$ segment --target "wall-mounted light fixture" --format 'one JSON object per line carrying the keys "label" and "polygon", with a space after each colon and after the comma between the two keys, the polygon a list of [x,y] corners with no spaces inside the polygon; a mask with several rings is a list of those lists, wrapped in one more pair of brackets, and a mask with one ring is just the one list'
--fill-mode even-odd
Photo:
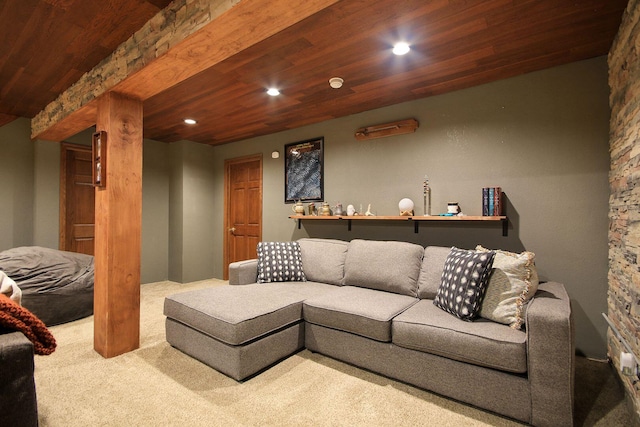
{"label": "wall-mounted light fixture", "polygon": [[369,126],[358,129],[355,133],[355,138],[358,140],[366,140],[415,132],[419,125],[417,119],[407,119],[404,120],[383,124]]}
{"label": "wall-mounted light fixture", "polygon": [[100,131],[93,134],[92,139],[92,182],[95,187],[104,187],[106,179],[106,151],[107,135],[105,131]]}

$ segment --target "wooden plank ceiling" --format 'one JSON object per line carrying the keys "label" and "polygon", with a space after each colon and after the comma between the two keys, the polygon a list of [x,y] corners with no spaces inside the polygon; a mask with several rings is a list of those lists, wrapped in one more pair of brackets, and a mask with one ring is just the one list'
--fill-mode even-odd
{"label": "wooden plank ceiling", "polygon": [[0,126],[18,116],[32,118],[61,93],[78,80],[80,76],[96,65],[159,11],[166,7],[172,0],[120,0],[98,1],[76,0],[1,0],[0,5]]}
{"label": "wooden plank ceiling", "polygon": [[[188,140],[208,144],[221,144],[302,126],[406,101],[443,93],[558,65],[607,54],[620,23],[627,0],[343,0],[330,7],[249,48],[144,102],[144,137],[166,142]],[[17,116],[32,117],[126,39],[161,8],[167,6],[168,0],[115,0],[95,2],[80,0],[3,0],[0,5],[0,125]],[[400,39],[411,43],[411,52],[398,58],[391,53],[391,45]],[[329,88],[328,79],[335,76],[344,78],[344,86],[339,89]],[[264,91],[271,86],[280,88],[281,96],[269,97]],[[185,125],[182,120],[188,117],[198,120],[195,126]]]}

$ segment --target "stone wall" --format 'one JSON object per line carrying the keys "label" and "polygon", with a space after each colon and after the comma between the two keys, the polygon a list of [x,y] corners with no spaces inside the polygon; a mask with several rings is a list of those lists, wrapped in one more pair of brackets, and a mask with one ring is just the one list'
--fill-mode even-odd
{"label": "stone wall", "polygon": [[[640,253],[640,61],[638,50],[640,43],[640,0],[630,0],[617,36],[609,53],[609,74],[611,118],[610,125],[610,150],[611,162],[610,179],[608,306],[608,315],[625,340],[631,347],[636,357],[640,357],[640,271],[638,260]],[[620,376],[638,414],[640,409],[640,385],[635,377]],[[608,353],[618,371],[620,354],[624,347],[610,329],[608,336]]]}

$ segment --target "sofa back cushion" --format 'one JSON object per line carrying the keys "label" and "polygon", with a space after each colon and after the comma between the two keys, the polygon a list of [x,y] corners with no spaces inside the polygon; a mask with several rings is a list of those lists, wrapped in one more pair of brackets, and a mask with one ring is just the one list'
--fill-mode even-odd
{"label": "sofa back cushion", "polygon": [[342,281],[344,276],[344,269],[348,243],[340,240],[308,238],[303,238],[298,240],[301,252],[303,269],[307,280],[311,281],[337,285],[342,285]]}
{"label": "sofa back cushion", "polygon": [[355,239],[351,241],[348,246],[345,266],[344,285],[361,287],[380,290],[416,297],[418,289],[418,279],[424,250],[422,246],[406,242],[386,241],[372,241]]}
{"label": "sofa back cushion", "polygon": [[451,247],[428,246],[425,249],[418,282],[418,297],[422,299],[434,299],[440,285],[445,262],[451,250]]}

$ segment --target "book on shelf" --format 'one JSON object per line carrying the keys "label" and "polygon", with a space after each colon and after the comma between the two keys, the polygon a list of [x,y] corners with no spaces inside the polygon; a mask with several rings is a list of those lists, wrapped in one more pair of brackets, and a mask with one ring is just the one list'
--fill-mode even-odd
{"label": "book on shelf", "polygon": [[489,206],[488,202],[489,198],[489,189],[490,188],[486,187],[482,189],[483,198],[482,201],[482,215],[485,216],[489,216]]}
{"label": "book on shelf", "polygon": [[495,187],[494,190],[494,203],[493,216],[501,216],[502,214],[502,192],[500,187]]}
{"label": "book on shelf", "polygon": [[482,190],[482,216],[502,216],[502,208],[503,204],[501,187],[484,187]]}

